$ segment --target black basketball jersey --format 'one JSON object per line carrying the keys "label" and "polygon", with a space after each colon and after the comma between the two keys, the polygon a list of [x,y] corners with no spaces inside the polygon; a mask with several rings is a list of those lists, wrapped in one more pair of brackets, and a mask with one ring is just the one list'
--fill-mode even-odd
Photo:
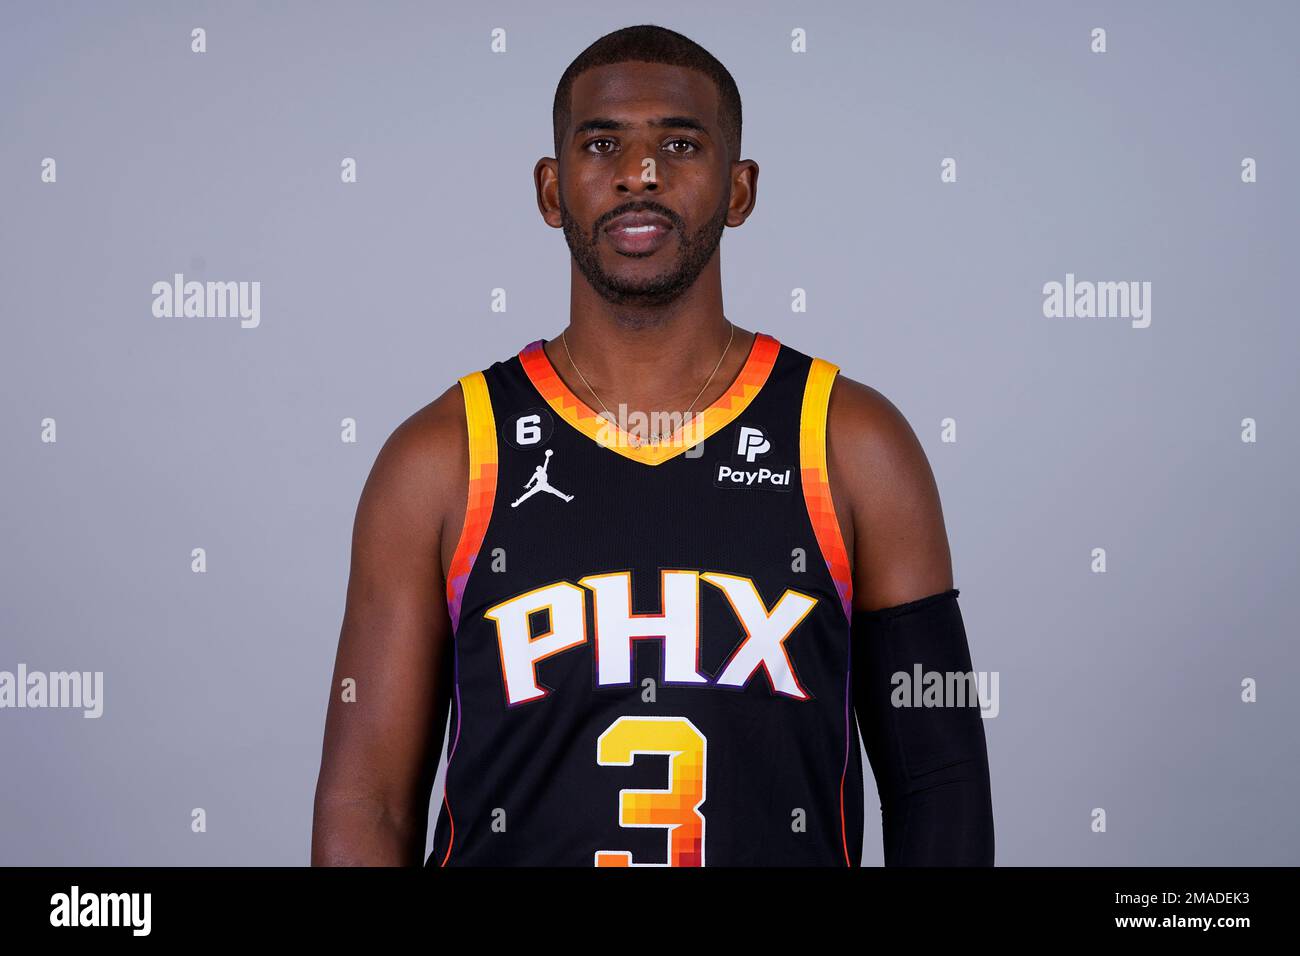
{"label": "black basketball jersey", "polygon": [[454,678],[445,792],[427,865],[652,866],[860,865],[863,824],[863,775],[850,689],[851,574],[828,486],[825,453],[826,409],[837,367],[757,333],[740,373],[723,396],[659,442],[637,442],[635,423],[599,415],[558,377],[538,339],[507,360],[461,378],[469,434],[470,472],[467,512],[446,584],[453,631]]}

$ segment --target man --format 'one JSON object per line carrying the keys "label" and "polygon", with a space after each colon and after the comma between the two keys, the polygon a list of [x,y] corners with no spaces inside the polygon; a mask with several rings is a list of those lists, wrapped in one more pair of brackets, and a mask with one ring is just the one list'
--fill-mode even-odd
{"label": "man", "polygon": [[[887,864],[992,864],[993,841],[985,738],[977,706],[893,707],[894,674],[971,672],[937,489],[922,449],[900,412],[875,390],[837,374],[837,367],[728,320],[723,311],[719,243],[724,226],[741,226],[756,203],[757,164],[740,158],[741,105],[734,81],[722,65],[688,38],[644,25],[610,33],[583,52],[563,75],[554,98],[555,154],[534,168],[542,218],[563,231],[572,253],[570,323],[558,339],[540,340],[458,383],[399,427],[381,450],[361,498],[316,804],[314,864],[418,864],[424,856],[428,803],[450,707],[447,784],[427,865],[716,866],[859,865],[864,823],[859,724],[881,798]],[[353,679],[355,702],[340,692]]]}

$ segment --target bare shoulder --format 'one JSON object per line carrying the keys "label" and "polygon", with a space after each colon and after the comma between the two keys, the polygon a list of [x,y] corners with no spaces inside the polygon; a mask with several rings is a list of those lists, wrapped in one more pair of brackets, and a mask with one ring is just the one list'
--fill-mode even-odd
{"label": "bare shoulder", "polygon": [[827,463],[833,498],[854,572],[854,607],[864,609],[888,607],[951,588],[951,561],[938,488],[926,453],[910,423],[896,405],[876,389],[839,373],[831,389],[827,417]]}
{"label": "bare shoulder", "polygon": [[861,491],[915,493],[918,485],[934,484],[928,460],[914,430],[901,411],[882,393],[841,373],[836,376],[830,395],[827,421],[828,443],[828,465],[841,476],[849,491]]}
{"label": "bare shoulder", "polygon": [[[444,569],[464,514],[468,480],[468,439],[462,391],[458,381],[395,428],[380,449],[366,482],[358,512],[358,528],[365,522],[375,535],[391,542],[417,540],[437,547],[428,556]],[[444,545],[451,534],[450,548]]]}

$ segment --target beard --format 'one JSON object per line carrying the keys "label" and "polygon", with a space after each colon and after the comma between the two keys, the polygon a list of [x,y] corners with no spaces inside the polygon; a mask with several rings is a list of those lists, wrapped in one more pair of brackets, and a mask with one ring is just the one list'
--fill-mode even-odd
{"label": "beard", "polygon": [[[571,216],[561,192],[559,200],[563,232],[577,266],[592,287],[604,299],[614,305],[633,308],[663,306],[676,300],[690,288],[718,249],[728,213],[729,197],[725,196],[717,211],[694,234],[686,234],[681,218],[671,211],[652,202],[634,202],[618,208],[597,220],[588,235]],[[669,219],[678,238],[678,255],[672,266],[658,275],[644,279],[630,280],[609,273],[602,267],[597,248],[598,238],[606,222],[623,212],[652,211]]]}

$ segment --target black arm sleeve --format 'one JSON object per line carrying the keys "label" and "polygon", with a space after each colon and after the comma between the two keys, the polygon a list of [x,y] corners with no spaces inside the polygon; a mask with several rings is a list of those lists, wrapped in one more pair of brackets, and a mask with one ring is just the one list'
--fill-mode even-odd
{"label": "black arm sleeve", "polygon": [[879,611],[854,611],[852,621],[852,668],[853,698],[864,743],[881,799],[885,862],[887,866],[992,866],[994,858],[994,836],[987,748],[977,693],[967,694],[968,706],[952,706],[945,692],[946,707],[894,706],[904,695],[912,703],[917,673],[940,672],[947,688],[949,674],[966,674],[974,676],[968,644],[957,599],[957,588]]}

